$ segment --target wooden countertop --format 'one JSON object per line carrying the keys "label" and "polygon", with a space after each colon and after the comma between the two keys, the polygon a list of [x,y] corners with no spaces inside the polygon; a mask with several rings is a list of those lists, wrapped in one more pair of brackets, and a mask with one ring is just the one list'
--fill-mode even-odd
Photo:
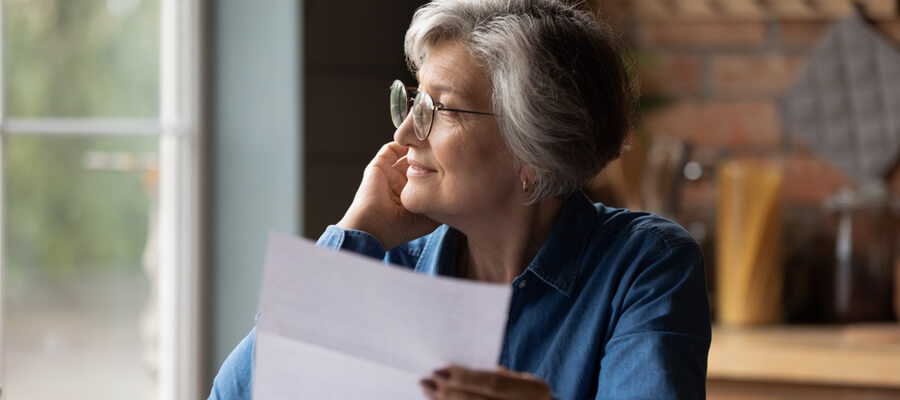
{"label": "wooden countertop", "polygon": [[836,326],[782,326],[751,328],[714,327],[709,357],[708,378],[713,379],[745,380],[856,386],[868,386],[900,388],[900,323]]}

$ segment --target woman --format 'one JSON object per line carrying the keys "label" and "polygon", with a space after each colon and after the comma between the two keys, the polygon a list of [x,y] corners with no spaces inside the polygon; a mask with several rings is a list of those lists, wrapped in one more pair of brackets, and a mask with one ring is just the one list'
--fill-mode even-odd
{"label": "woman", "polygon": [[[417,10],[406,36],[405,51],[420,84],[415,90],[395,81],[391,93],[391,112],[396,128],[393,142],[385,144],[365,170],[364,178],[346,215],[320,237],[318,245],[358,252],[422,272],[511,285],[513,291],[499,368],[492,371],[475,371],[448,365],[421,379],[422,391],[431,399],[704,398],[706,359],[710,338],[710,321],[700,249],[682,228],[659,217],[590,203],[580,188],[620,153],[634,100],[630,80],[611,31],[589,15],[553,0],[436,0]],[[211,398],[249,398],[254,336],[253,331],[225,361],[214,384]]]}

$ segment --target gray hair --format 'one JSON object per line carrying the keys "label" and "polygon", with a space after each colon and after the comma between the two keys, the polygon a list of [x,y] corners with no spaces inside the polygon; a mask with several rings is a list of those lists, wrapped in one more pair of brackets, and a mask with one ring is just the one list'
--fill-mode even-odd
{"label": "gray hair", "polygon": [[429,50],[442,40],[460,41],[485,67],[492,85],[492,105],[504,143],[518,161],[534,169],[538,177],[529,191],[529,203],[553,196],[563,196],[577,191],[620,154],[623,142],[629,130],[635,101],[634,83],[622,58],[626,51],[608,25],[587,13],[555,0],[435,0],[416,10],[405,38],[405,52],[410,69],[415,73],[427,58]]}

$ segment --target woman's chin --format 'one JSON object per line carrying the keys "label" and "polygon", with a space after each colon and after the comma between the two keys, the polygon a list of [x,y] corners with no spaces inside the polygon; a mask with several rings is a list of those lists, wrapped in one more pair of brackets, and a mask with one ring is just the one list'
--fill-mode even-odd
{"label": "woman's chin", "polygon": [[412,213],[419,214],[426,213],[427,209],[426,205],[427,203],[422,193],[408,186],[403,189],[400,197],[401,203],[405,209]]}

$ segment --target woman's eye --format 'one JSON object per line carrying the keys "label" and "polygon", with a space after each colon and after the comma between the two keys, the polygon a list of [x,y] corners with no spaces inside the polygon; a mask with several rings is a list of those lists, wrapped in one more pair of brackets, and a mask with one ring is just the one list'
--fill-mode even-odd
{"label": "woman's eye", "polygon": [[438,105],[438,110],[442,116],[449,117],[453,117],[453,118],[457,117],[459,113],[458,112],[446,109],[443,105]]}

